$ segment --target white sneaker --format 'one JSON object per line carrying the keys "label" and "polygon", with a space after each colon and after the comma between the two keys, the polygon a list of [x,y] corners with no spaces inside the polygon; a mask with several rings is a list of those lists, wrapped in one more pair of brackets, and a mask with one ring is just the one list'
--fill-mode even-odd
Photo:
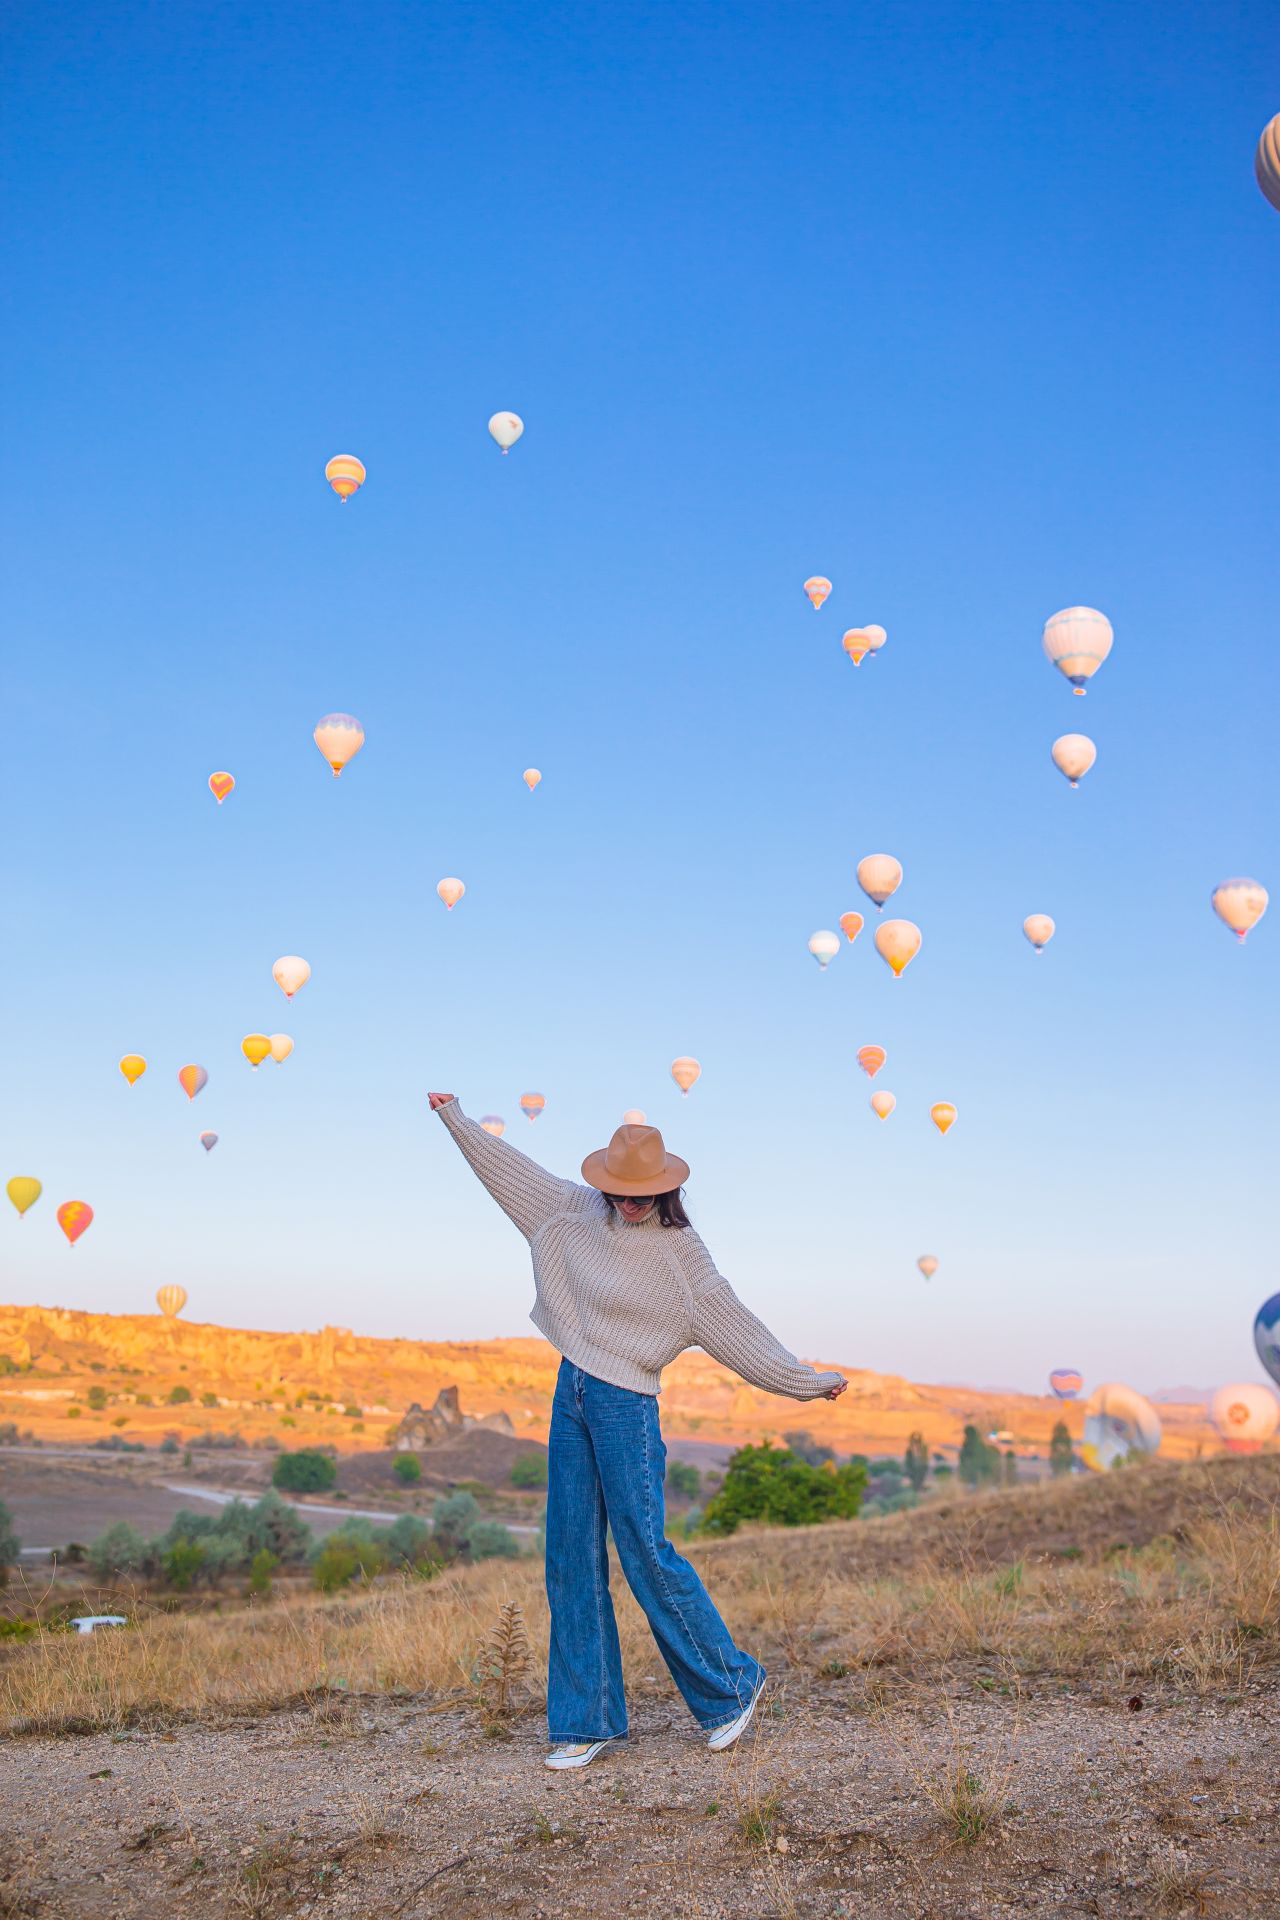
{"label": "white sneaker", "polygon": [[719,1727],[711,1730],[707,1744],[710,1749],[716,1751],[725,1750],[734,1744],[750,1724],[765,1683],[763,1677],[758,1683],[748,1704],[734,1719]]}
{"label": "white sneaker", "polygon": [[606,1747],[614,1742],[611,1738],[592,1742],[561,1745],[544,1758],[544,1766],[554,1770],[564,1770],[585,1767]]}

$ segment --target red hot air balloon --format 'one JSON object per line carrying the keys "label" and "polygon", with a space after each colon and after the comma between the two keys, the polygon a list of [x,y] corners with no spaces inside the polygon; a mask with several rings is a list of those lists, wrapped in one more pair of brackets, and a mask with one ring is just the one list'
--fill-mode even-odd
{"label": "red hot air balloon", "polygon": [[74,1245],[92,1223],[94,1216],[93,1208],[87,1203],[82,1201],[69,1201],[61,1205],[57,1210],[56,1218],[70,1245]]}

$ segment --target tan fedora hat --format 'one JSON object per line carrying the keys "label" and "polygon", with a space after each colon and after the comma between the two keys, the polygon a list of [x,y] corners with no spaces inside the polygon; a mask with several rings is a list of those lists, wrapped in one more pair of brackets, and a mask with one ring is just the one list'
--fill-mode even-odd
{"label": "tan fedora hat", "polygon": [[607,1147],[588,1155],[582,1164],[582,1176],[592,1186],[607,1193],[639,1196],[669,1192],[680,1187],[689,1176],[688,1162],[667,1152],[659,1129],[646,1125],[629,1124],[618,1127]]}

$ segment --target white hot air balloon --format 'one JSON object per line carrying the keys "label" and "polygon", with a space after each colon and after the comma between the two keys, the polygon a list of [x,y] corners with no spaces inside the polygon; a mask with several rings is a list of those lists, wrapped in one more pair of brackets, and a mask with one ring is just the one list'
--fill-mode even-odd
{"label": "white hot air balloon", "polygon": [[269,1035],[270,1049],[273,1060],[278,1063],[282,1063],[294,1050],[294,1041],[289,1035],[282,1033]]}
{"label": "white hot air balloon", "polygon": [[1247,1382],[1222,1387],[1213,1394],[1208,1409],[1210,1422],[1229,1450],[1237,1452],[1256,1452],[1273,1436],[1280,1422],[1280,1403],[1271,1389],[1259,1383]]}
{"label": "white hot air balloon", "polygon": [[438,882],[436,890],[439,897],[450,911],[464,895],[466,890],[464,883],[455,877],[445,877]]}
{"label": "white hot air balloon", "polygon": [[1046,656],[1068,680],[1077,695],[1084,695],[1086,682],[1107,658],[1113,645],[1113,630],[1107,618],[1095,609],[1077,606],[1055,613],[1046,623],[1043,633],[1043,649]]}
{"label": "white hot air balloon", "polygon": [[1162,1430],[1159,1416],[1150,1402],[1129,1386],[1114,1382],[1101,1385],[1086,1402],[1081,1457],[1093,1471],[1103,1471],[1127,1461],[1132,1453],[1155,1453],[1161,1444]]}
{"label": "white hot air balloon", "polygon": [[512,412],[502,411],[491,416],[488,423],[488,431],[505,456],[523,434],[524,423],[520,416]]}
{"label": "white hot air balloon", "polygon": [[1055,922],[1050,916],[1043,914],[1033,914],[1024,919],[1022,929],[1025,936],[1039,955],[1053,937],[1056,930]]}
{"label": "white hot air balloon", "polygon": [[299,990],[311,977],[311,966],[306,960],[296,955],[287,955],[277,959],[272,968],[273,977],[288,999],[292,999]]}
{"label": "white hot air balloon", "polygon": [[349,714],[333,713],[321,718],[312,733],[315,743],[330,766],[335,777],[340,776],[344,768],[363,746],[365,735],[359,721]]}
{"label": "white hot air balloon", "polygon": [[1280,112],[1271,119],[1264,129],[1255,152],[1255,174],[1261,191],[1273,207],[1280,211]]}
{"label": "white hot air balloon", "polygon": [[920,929],[912,922],[902,919],[894,919],[883,923],[876,929],[875,940],[876,950],[891,969],[896,979],[900,978],[905,968],[920,950],[922,939]]}
{"label": "white hot air balloon", "polygon": [[840,948],[839,936],[830,930],[820,930],[813,933],[808,940],[808,950],[818,963],[821,970],[825,971],[831,959],[835,957]]}
{"label": "white hot air balloon", "polygon": [[1266,911],[1269,901],[1268,892],[1261,884],[1249,878],[1240,877],[1225,881],[1216,888],[1211,897],[1214,910],[1242,943]]}
{"label": "white hot air balloon", "polygon": [[646,1125],[646,1113],[642,1110],[633,1108],[625,1111],[623,1115],[623,1123],[630,1125]]}
{"label": "white hot air balloon", "polygon": [[886,854],[873,854],[864,857],[857,863],[856,876],[860,887],[874,903],[879,912],[900,885],[903,877],[903,867],[894,857]]}
{"label": "white hot air balloon", "polygon": [[1094,742],[1083,734],[1065,734],[1055,740],[1051,750],[1054,763],[1068,780],[1072,788],[1078,787],[1080,780],[1095,763],[1097,751]]}

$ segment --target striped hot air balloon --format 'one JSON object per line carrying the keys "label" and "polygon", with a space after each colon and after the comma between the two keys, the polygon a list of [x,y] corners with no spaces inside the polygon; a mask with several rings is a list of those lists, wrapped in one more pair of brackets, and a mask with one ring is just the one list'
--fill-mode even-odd
{"label": "striped hot air balloon", "polygon": [[161,1287],[155,1295],[156,1303],[165,1317],[173,1321],[182,1311],[188,1298],[186,1289],[177,1284],[168,1284]]}
{"label": "striped hot air balloon", "polygon": [[887,1056],[884,1048],[874,1045],[867,1045],[858,1049],[857,1058],[859,1066],[872,1079],[885,1063]]}
{"label": "striped hot air balloon", "polygon": [[332,457],[325,466],[325,476],[334,492],[344,504],[359,490],[366,478],[366,470],[363,464],[356,456],[346,454]]}
{"label": "striped hot air balloon", "polygon": [[1083,1386],[1083,1376],[1078,1370],[1067,1368],[1051,1370],[1049,1381],[1052,1393],[1060,1400],[1072,1400],[1077,1396]]}
{"label": "striped hot air balloon", "polygon": [[824,576],[813,576],[804,581],[804,591],[815,610],[819,610],[832,590],[832,581]]}
{"label": "striped hot air balloon", "polygon": [[529,1092],[522,1095],[519,1102],[521,1109],[531,1123],[535,1121],[545,1108],[546,1104],[545,1096],[535,1092]]}

